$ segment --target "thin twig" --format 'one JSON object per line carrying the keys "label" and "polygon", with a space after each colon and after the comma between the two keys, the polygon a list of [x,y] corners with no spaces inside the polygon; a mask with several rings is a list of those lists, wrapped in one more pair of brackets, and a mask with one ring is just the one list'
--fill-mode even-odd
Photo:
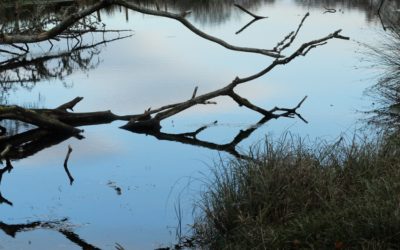
{"label": "thin twig", "polygon": [[74,179],[71,174],[68,168],[68,163],[69,157],[72,151],[72,149],[70,145],[68,146],[68,150],[64,163],[64,169],[69,179],[70,183],[70,185],[72,185],[74,181]]}
{"label": "thin twig", "polygon": [[268,18],[264,16],[259,16],[254,14],[246,9],[240,5],[238,4],[234,4],[234,6],[235,6],[244,12],[248,14],[253,17],[253,20],[252,20],[245,25],[239,30],[235,33],[236,35],[241,33],[241,32],[247,28],[252,24],[257,21],[261,19]]}
{"label": "thin twig", "polygon": [[261,19],[266,18],[268,17],[262,16],[260,16],[253,13],[246,9],[240,5],[238,4],[234,4],[235,7],[239,8],[239,9],[253,17],[255,19]]}
{"label": "thin twig", "polygon": [[247,28],[252,24],[257,21],[261,19],[254,19],[252,20],[248,23],[245,25],[240,29],[236,32],[234,33],[237,35],[239,34]]}
{"label": "thin twig", "polygon": [[196,86],[193,92],[191,100],[192,98],[193,100],[196,96],[198,88],[198,86]]}

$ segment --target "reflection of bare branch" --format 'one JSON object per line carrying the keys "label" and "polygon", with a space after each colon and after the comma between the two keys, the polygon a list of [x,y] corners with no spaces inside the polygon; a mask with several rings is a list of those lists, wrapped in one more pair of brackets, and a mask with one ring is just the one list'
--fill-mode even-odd
{"label": "reflection of bare branch", "polygon": [[[155,111],[161,120],[170,116],[181,110],[180,104],[167,105],[153,111],[148,109],[145,114],[118,116],[109,111],[81,113],[72,113],[67,110],[73,110],[74,106],[82,100],[82,97],[78,97],[61,105],[54,109],[26,109],[15,106],[0,106],[0,117],[11,119],[28,119],[40,127],[14,135],[5,135],[0,137],[0,159],[6,159],[6,167],[0,170],[0,184],[3,174],[12,170],[11,160],[16,160],[28,157],[44,149],[60,143],[74,136],[80,139],[84,138],[80,134],[76,134],[73,130],[65,129],[65,126],[81,131],[76,126],[103,124],[118,120],[129,121],[123,128],[132,132],[142,134],[148,134],[153,136],[160,140],[174,141],[207,148],[213,150],[224,151],[240,158],[247,158],[246,156],[239,153],[237,149],[238,144],[249,136],[260,126],[270,120],[282,117],[290,117],[297,116],[303,119],[297,112],[305,99],[304,97],[295,108],[280,108],[276,107],[270,110],[265,110],[251,103],[247,100],[239,96],[230,89],[229,94],[237,103],[262,114],[263,118],[259,122],[245,130],[241,130],[230,143],[224,144],[219,144],[207,141],[199,140],[196,136],[217,122],[204,126],[192,132],[176,134],[169,134],[160,131],[161,126],[157,128],[153,127],[147,127],[142,125],[136,126],[131,126],[131,121],[141,122],[145,123],[151,121],[151,114]],[[74,180],[67,166],[69,157],[72,150],[70,146],[63,164],[71,185]],[[199,102],[198,97],[202,101],[202,96],[196,97],[196,89],[190,100],[194,100],[195,103]],[[0,194],[0,203],[13,204]],[[58,231],[68,237],[74,237],[74,234],[66,231]],[[116,186],[114,188],[120,196],[121,189]],[[1,112],[10,108],[14,112],[3,113]],[[168,114],[164,112],[171,112],[172,108],[178,110]],[[8,114],[14,114],[10,116],[4,116]],[[64,124],[59,129],[60,124]],[[208,102],[203,100],[204,104]],[[192,107],[190,105],[185,108]]]}
{"label": "reflection of bare branch", "polygon": [[12,237],[15,238],[18,233],[36,230],[39,229],[50,229],[60,233],[73,243],[85,250],[98,250],[99,248],[88,243],[84,240],[78,235],[69,229],[67,224],[68,220],[66,219],[56,221],[39,221],[31,222],[24,224],[7,224],[0,221],[0,228],[3,232]]}
{"label": "reflection of bare branch", "polygon": [[59,232],[63,235],[69,240],[79,246],[84,250],[99,250],[101,249],[97,247],[88,243],[84,240],[77,234],[72,231],[64,229],[59,229],[58,232]]}
{"label": "reflection of bare branch", "polygon": [[[46,31],[41,31],[34,34],[14,34],[8,35],[0,34],[0,43],[27,42],[41,41],[45,38],[63,38],[69,35],[67,29],[71,30],[72,20],[85,27],[91,29],[91,21],[87,26],[81,18],[105,7],[114,4],[142,13],[177,20],[198,36],[223,46],[231,50],[251,53],[255,53],[274,58],[268,66],[254,74],[244,77],[237,77],[221,88],[201,95],[197,94],[197,86],[188,100],[166,105],[155,109],[148,109],[143,113],[119,116],[109,111],[78,113],[68,112],[83,99],[79,97],[54,109],[30,109],[12,105],[0,105],[0,119],[4,119],[21,121],[38,127],[15,135],[5,135],[0,137],[0,150],[8,152],[0,158],[13,159],[21,159],[36,153],[45,148],[59,143],[73,136],[81,140],[83,131],[77,127],[85,125],[92,125],[108,123],[119,120],[128,122],[122,128],[135,133],[149,134],[161,140],[170,140],[227,152],[235,156],[245,158],[237,150],[237,145],[246,138],[261,125],[270,120],[282,117],[292,117],[296,116],[306,122],[296,110],[303,104],[305,98],[294,108],[275,108],[268,110],[258,106],[235,92],[235,88],[239,85],[260,78],[278,66],[287,64],[296,58],[305,55],[311,50],[319,46],[326,44],[329,39],[350,39],[340,34],[341,30],[336,31],[321,38],[304,43],[287,56],[281,53],[292,45],[309,14],[305,15],[295,30],[288,35],[271,50],[234,46],[216,37],[210,35],[198,29],[186,19],[187,12],[176,14],[165,11],[149,9],[135,3],[122,0],[102,0],[74,14],[68,14],[60,23]],[[222,96],[229,97],[239,105],[262,115],[262,119],[255,125],[238,133],[230,143],[222,144],[199,140],[196,136],[210,126],[204,126],[192,132],[176,134],[161,133],[161,122],[186,110],[198,105],[215,104],[215,99]],[[61,55],[62,60],[73,55],[71,51],[84,47],[78,33],[75,44],[68,46],[69,50],[66,55]],[[21,59],[16,57],[16,61],[7,61],[8,67],[13,64],[32,65],[32,61],[17,61]],[[66,157],[64,166],[71,183],[73,179],[67,168],[67,163],[70,152],[69,150]],[[39,67],[41,71],[51,74],[46,68]],[[17,70],[18,80],[22,79]]]}
{"label": "reflection of bare branch", "polygon": [[[0,137],[0,148],[5,154],[0,158],[6,158],[8,168],[3,169],[3,173],[12,169],[10,160],[22,159],[32,155],[46,148],[57,144],[73,136],[77,136],[80,140],[83,137],[67,129],[58,130],[59,123],[72,127],[86,125],[94,125],[108,123],[117,120],[130,121],[121,128],[137,133],[150,134],[161,140],[170,140],[203,147],[211,149],[225,151],[237,157],[244,157],[236,151],[236,145],[246,138],[260,125],[272,119],[276,119],[282,117],[290,117],[297,116],[303,119],[297,112],[305,98],[294,108],[280,108],[276,107],[270,110],[265,110],[252,104],[245,99],[238,96],[237,102],[262,114],[264,117],[255,125],[246,130],[242,131],[233,139],[231,143],[221,145],[210,142],[198,140],[197,135],[210,126],[204,126],[193,132],[177,134],[169,134],[161,132],[160,128],[142,126],[131,126],[131,121],[141,122],[145,123],[151,121],[151,109],[145,117],[144,114],[120,116],[114,114],[109,111],[81,113],[71,113],[66,110],[71,109],[84,98],[78,97],[54,109],[34,109],[30,110],[18,108],[24,110],[23,115],[29,114],[33,117],[38,116],[44,121],[48,116],[53,120],[47,120],[48,124],[58,120],[58,122],[53,124],[54,128],[45,124],[45,128],[40,128],[34,129],[14,135]],[[73,179],[66,166],[71,149],[69,148],[64,164],[65,170],[72,184]],[[170,116],[160,112],[156,116],[163,114],[163,119]],[[171,105],[179,110],[181,109],[179,105]],[[200,96],[190,100],[196,100]],[[36,125],[41,126],[40,122]]]}
{"label": "reflection of bare branch", "polygon": [[[12,164],[8,155],[12,147],[12,145],[11,144],[7,144],[4,148],[0,154],[0,159],[5,159],[6,161],[6,165],[4,168],[0,169],[0,184],[1,184],[3,177],[4,174],[6,173],[10,173],[13,168]],[[4,203],[7,204],[11,206],[13,205],[12,202],[5,198],[3,196],[0,191],[0,204]],[[4,164],[1,162],[0,162],[0,163]]]}
{"label": "reflection of bare branch", "polygon": [[[1,158],[5,158],[6,160],[6,166],[4,168],[0,169],[0,185],[3,177],[3,176],[6,172],[9,173],[10,173],[13,168],[13,167],[10,160],[8,156],[2,155]],[[9,145],[5,147],[7,148],[11,148],[11,146]]]}
{"label": "reflection of bare branch", "polygon": [[[9,173],[10,173],[13,168],[10,159],[8,155],[12,147],[12,145],[11,144],[7,144],[4,148],[0,154],[0,159],[5,159],[6,161],[6,165],[4,168],[0,169],[0,184],[1,184],[3,177],[3,176],[6,172]],[[2,196],[1,191],[0,194],[0,204],[5,203],[11,206],[13,205],[12,202],[11,202]],[[3,164],[1,161],[0,163]]]}
{"label": "reflection of bare branch", "polygon": [[[76,67],[81,70],[88,70],[97,66],[93,61],[94,56],[96,56],[100,53],[99,46],[112,42],[131,37],[131,35],[127,35],[125,36],[121,36],[111,39],[107,39],[88,45],[84,45],[65,51],[50,53],[29,59],[25,57],[15,57],[2,62],[0,62],[0,86],[5,90],[11,87],[7,86],[14,83],[27,83],[31,82],[34,83],[44,79],[52,78],[54,77],[62,79],[67,75],[72,73]],[[59,62],[53,63],[49,63],[56,60]]]}
{"label": "reflection of bare branch", "polygon": [[387,27],[385,25],[381,15],[379,11],[377,15],[380,21],[382,27],[385,32],[387,29]]}
{"label": "reflection of bare branch", "polygon": [[[304,120],[297,112],[297,110],[302,104],[306,98],[305,96],[299,103],[296,107],[289,109],[276,107],[268,111],[263,111],[267,113],[260,121],[245,130],[241,130],[234,138],[231,142],[224,144],[219,144],[207,141],[204,141],[197,138],[198,134],[199,134],[211,126],[216,125],[217,121],[213,122],[212,124],[203,126],[196,130],[196,131],[177,134],[173,134],[165,133],[155,129],[151,130],[145,130],[139,127],[121,127],[132,132],[144,134],[151,135],[160,140],[174,141],[195,146],[198,146],[214,150],[226,152],[236,157],[245,159],[247,156],[241,154],[237,151],[237,147],[240,142],[247,138],[259,127],[267,122],[272,119],[277,119],[281,117],[290,117],[297,116]],[[273,114],[277,111],[282,112],[279,114]]]}
{"label": "reflection of bare branch", "polygon": [[[7,153],[0,157],[1,158],[20,159],[25,158],[38,152],[46,148],[57,144],[73,136],[74,136],[81,140],[84,137],[75,133],[75,129],[69,131],[68,127],[73,128],[78,126],[104,124],[117,120],[129,121],[131,119],[142,115],[136,115],[118,116],[109,111],[92,112],[84,113],[71,113],[66,110],[71,109],[80,101],[84,98],[78,97],[73,100],[66,103],[54,109],[25,109],[21,107],[13,106],[11,107],[24,111],[21,113],[17,113],[13,114],[8,112],[3,115],[9,114],[8,119],[17,119],[21,118],[25,120],[34,117],[33,119],[40,128],[33,129],[14,135],[6,135],[0,137],[0,150]],[[46,121],[49,125],[53,121],[59,121],[52,125],[57,127],[60,122],[67,126],[65,130],[52,129],[49,127],[45,128],[40,125],[41,121]],[[9,107],[11,106],[0,106],[0,107]],[[29,117],[25,117],[27,113]],[[78,129],[77,132],[82,130]],[[52,119],[46,119],[50,117]]]}
{"label": "reflection of bare branch", "polygon": [[330,13],[336,13],[336,9],[324,7],[325,11],[324,10],[323,14]]}
{"label": "reflection of bare branch", "polygon": [[268,17],[260,16],[256,15],[246,9],[245,8],[238,4],[234,4],[234,6],[235,6],[244,12],[248,14],[253,17],[253,19],[239,30],[234,34],[238,34],[240,33],[247,28],[252,24],[257,21],[263,19],[267,18]]}
{"label": "reflection of bare branch", "polygon": [[47,130],[41,129],[33,129],[28,131],[20,133],[16,135],[11,136],[7,136],[3,138],[0,138],[0,148],[4,148],[6,144],[7,145],[12,145],[12,150],[7,154],[7,158],[13,160],[22,159],[31,156],[44,149],[55,145],[71,137],[72,135],[53,132]]}
{"label": "reflection of bare branch", "polygon": [[246,9],[240,5],[238,4],[234,4],[235,7],[239,8],[239,9],[253,17],[255,19],[260,19],[267,18],[263,16],[259,16],[255,14],[254,14]]}
{"label": "reflection of bare branch", "polygon": [[[305,121],[296,111],[305,99],[302,100],[297,107],[290,109],[275,108],[271,110],[266,110],[255,105],[235,92],[234,89],[239,85],[256,79],[266,74],[279,65],[285,65],[300,56],[304,56],[312,49],[324,44],[331,39],[350,39],[339,34],[342,30],[338,30],[324,37],[304,43],[288,56],[281,55],[282,51],[291,46],[293,42],[296,38],[305,20],[309,16],[308,12],[303,18],[295,31],[292,32],[287,36],[274,48],[274,52],[280,55],[268,66],[264,69],[252,75],[241,78],[237,77],[223,88],[201,95],[197,95],[197,87],[189,100],[164,106],[157,109],[149,109],[142,114],[119,116],[114,114],[109,111],[104,112],[72,113],[68,112],[67,108],[71,109],[83,98],[78,98],[55,109],[26,109],[16,106],[12,106],[0,105],[0,119],[6,119],[19,120],[39,127],[39,129],[31,131],[9,138],[0,138],[0,145],[3,140],[3,147],[12,140],[14,140],[13,146],[15,150],[23,146],[35,145],[34,142],[40,142],[42,138],[46,138],[53,132],[57,132],[65,135],[65,137],[74,136],[81,138],[80,133],[83,131],[75,127],[80,126],[111,122],[117,120],[124,120],[129,122],[121,128],[140,133],[160,133],[161,126],[160,122],[194,106],[204,104],[214,104],[213,99],[222,96],[227,96],[234,100],[239,106],[243,106],[261,114],[267,119],[278,118],[283,116],[287,117],[291,117],[296,115]],[[113,0],[112,2],[136,11],[152,15],[161,16],[174,19],[182,23],[195,33],[205,38],[218,43],[221,41],[204,33],[196,28],[185,19],[186,12],[180,15],[162,11],[147,9],[137,5],[120,0]],[[264,50],[243,48],[234,48],[230,45],[226,45],[230,49],[258,53],[266,55]],[[204,129],[202,129],[196,132],[198,133]],[[191,139],[196,139],[194,135]],[[183,137],[187,138],[187,134]]]}

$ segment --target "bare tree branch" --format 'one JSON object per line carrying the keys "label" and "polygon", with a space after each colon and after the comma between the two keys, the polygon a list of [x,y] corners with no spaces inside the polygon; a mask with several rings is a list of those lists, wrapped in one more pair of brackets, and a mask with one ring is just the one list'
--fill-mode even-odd
{"label": "bare tree branch", "polygon": [[[208,128],[217,125],[217,121],[201,127],[193,132],[189,132],[176,134],[165,133],[155,128],[151,129],[147,129],[141,126],[131,126],[128,124],[120,128],[136,133],[151,135],[160,140],[163,140],[179,142],[185,144],[207,148],[212,150],[223,151],[241,159],[251,159],[251,158],[239,152],[237,148],[239,143],[250,136],[256,129],[272,119],[277,119],[281,117],[290,117],[297,116],[306,122],[297,112],[307,97],[305,97],[293,108],[280,108],[276,107],[269,111],[260,108],[254,105],[254,109],[262,109],[256,112],[264,112],[267,114],[262,119],[255,124],[244,130],[240,130],[238,134],[233,139],[231,142],[224,144],[215,143],[198,139],[196,136]],[[281,112],[278,114],[274,113],[276,112]],[[243,102],[241,100],[237,102]]]}
{"label": "bare tree branch", "polygon": [[145,14],[164,17],[176,20],[180,22],[190,30],[199,36],[205,39],[218,44],[226,48],[231,50],[252,53],[260,54],[271,57],[276,58],[282,57],[279,54],[271,50],[265,49],[259,49],[255,48],[243,47],[232,45],[219,38],[210,35],[202,31],[197,28],[184,17],[189,13],[177,14],[165,11],[148,9],[132,2],[128,2],[124,0],[113,0],[114,3],[125,7],[132,10]]}
{"label": "bare tree branch", "polygon": [[[100,46],[112,42],[127,38],[133,36],[128,34],[110,39],[104,39],[98,42],[93,42],[70,49],[53,52],[49,51],[43,54],[24,56],[18,56],[12,57],[0,62],[0,86],[3,90],[15,87],[15,83],[19,83],[23,87],[29,88],[28,83],[35,83],[41,80],[51,78],[62,78],[71,73],[76,69],[85,70],[96,67],[97,65],[94,59],[100,52]],[[50,63],[57,60],[59,62]]]}
{"label": "bare tree branch", "polygon": [[246,9],[240,5],[238,4],[234,4],[235,7],[239,8],[239,9],[253,17],[255,19],[261,19],[266,18],[268,17],[262,16],[261,16],[254,14]]}
{"label": "bare tree branch", "polygon": [[323,14],[330,13],[336,13],[336,9],[324,7],[325,11],[324,10]]}
{"label": "bare tree branch", "polygon": [[257,21],[261,19],[253,19],[249,22],[236,32],[234,33],[237,35],[239,34],[251,25]]}
{"label": "bare tree branch", "polygon": [[240,33],[247,28],[252,24],[257,21],[263,19],[267,18],[268,17],[260,16],[256,15],[246,9],[240,5],[238,4],[234,4],[234,6],[235,6],[244,12],[248,14],[254,18],[239,30],[234,34],[238,34]]}

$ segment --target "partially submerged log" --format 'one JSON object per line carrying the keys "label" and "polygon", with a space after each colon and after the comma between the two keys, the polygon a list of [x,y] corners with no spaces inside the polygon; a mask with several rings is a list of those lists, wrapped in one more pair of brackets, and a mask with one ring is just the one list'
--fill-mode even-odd
{"label": "partially submerged log", "polygon": [[[80,97],[76,98],[53,109],[26,109],[18,106],[19,113],[12,117],[20,120],[27,121],[23,114],[30,114],[30,121],[34,121],[38,127],[15,135],[6,135],[0,136],[0,160],[6,160],[6,166],[0,170],[0,184],[2,178],[5,173],[9,173],[13,168],[11,161],[23,159],[35,154],[46,148],[56,145],[72,137],[83,139],[83,130],[76,127],[87,125],[93,125],[109,123],[116,120],[127,121],[127,123],[120,128],[136,133],[150,135],[160,140],[168,140],[195,146],[204,147],[212,150],[223,151],[239,158],[246,159],[250,159],[245,155],[241,154],[237,149],[238,144],[248,137],[260,126],[272,119],[276,119],[282,117],[292,117],[297,116],[306,122],[297,111],[305,100],[306,97],[301,100],[298,105],[293,108],[280,108],[276,107],[270,110],[266,110],[246,102],[245,99],[237,97],[237,102],[258,112],[263,114],[263,118],[255,124],[244,130],[240,130],[236,136],[228,143],[222,144],[198,139],[197,136],[209,127],[217,124],[217,121],[209,125],[203,126],[192,132],[174,134],[162,132],[160,122],[165,119],[186,109],[192,107],[192,101],[190,105],[185,102],[166,106],[153,110],[147,110],[142,114],[120,116],[108,111],[80,113],[69,112],[84,98]],[[64,162],[64,168],[71,185],[74,180],[68,168],[68,164],[69,154],[73,151],[69,148],[67,155]],[[12,205],[12,202],[5,198],[0,194],[0,203]],[[205,101],[203,96],[199,96],[201,100]],[[197,99],[193,95],[191,100]],[[149,113],[155,114],[153,118]],[[43,120],[47,122],[42,123]]]}
{"label": "partially submerged log", "polygon": [[[162,107],[153,111],[147,110],[143,114],[127,115],[121,116],[108,111],[76,113],[67,110],[72,109],[84,98],[78,97],[54,109],[27,109],[20,107],[16,108],[19,112],[10,117],[8,112],[2,115],[2,107],[6,110],[4,106],[0,106],[0,117],[7,119],[14,119],[26,122],[29,121],[38,127],[15,135],[10,135],[0,136],[0,158],[7,159],[22,159],[34,154],[48,147],[52,146],[72,137],[83,139],[83,130],[76,128],[80,126],[106,124],[118,120],[128,122],[120,128],[136,133],[152,135],[159,139],[178,141],[188,144],[206,147],[212,149],[225,151],[234,155],[239,156],[232,149],[241,141],[250,134],[246,131],[246,137],[242,137],[243,131],[239,133],[241,140],[234,140],[235,143],[223,146],[198,140],[196,136],[210,126],[203,126],[194,132],[177,134],[170,134],[161,132],[161,121],[169,117],[189,108],[198,103],[205,104],[204,96],[199,96],[201,101],[185,102]],[[303,98],[299,104],[293,108],[280,108],[276,107],[270,110],[266,110],[251,104],[245,99],[238,96],[236,100],[240,105],[245,105],[258,112],[263,114],[263,118],[258,122],[256,126],[252,126],[250,130],[245,130],[253,132],[257,126],[262,124],[272,119],[276,119],[280,117],[292,117],[297,116],[305,121],[297,111],[306,98]],[[25,114],[29,114],[29,119],[24,117]],[[150,113],[155,114],[153,118]]]}

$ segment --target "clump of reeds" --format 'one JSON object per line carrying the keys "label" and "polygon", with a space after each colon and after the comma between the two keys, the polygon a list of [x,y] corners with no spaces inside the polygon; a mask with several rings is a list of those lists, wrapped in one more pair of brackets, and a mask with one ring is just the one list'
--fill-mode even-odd
{"label": "clump of reeds", "polygon": [[367,89],[367,94],[374,97],[376,104],[373,110],[369,111],[370,116],[368,119],[369,123],[382,127],[386,130],[397,129],[400,124],[400,26],[397,22],[393,21],[389,21],[388,28],[384,33],[382,32],[378,45],[371,45],[363,44],[364,48],[363,54],[364,59],[371,62],[371,66],[376,69],[380,69],[381,72],[378,76],[378,80],[376,84],[370,88]]}
{"label": "clump of reeds", "polygon": [[312,143],[286,136],[276,142],[267,139],[263,149],[254,150],[251,154],[253,160],[240,160],[234,159],[220,162],[214,170],[213,176],[197,206],[197,214],[193,228],[192,240],[196,242],[199,247],[209,249],[340,249],[362,248],[369,249],[396,249],[400,244],[400,145],[395,136],[386,136],[372,142],[364,140],[354,140],[347,142],[343,139],[331,144],[322,142]]}

